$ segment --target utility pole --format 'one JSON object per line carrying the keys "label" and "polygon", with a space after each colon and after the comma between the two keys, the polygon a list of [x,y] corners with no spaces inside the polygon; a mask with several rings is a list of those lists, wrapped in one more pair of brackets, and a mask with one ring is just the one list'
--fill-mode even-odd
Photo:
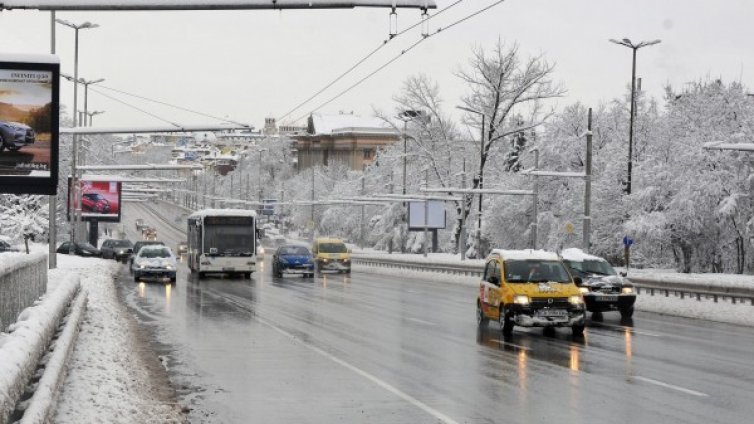
{"label": "utility pole", "polygon": [[[466,240],[466,228],[463,217],[466,216],[466,206],[468,201],[468,197],[464,193],[462,201],[461,219],[460,238],[458,242],[459,251],[461,256],[461,260],[465,261],[466,257],[465,253],[466,251],[465,246]],[[463,161],[463,166],[461,178],[462,178],[461,186],[464,190],[466,187],[466,160],[464,156]]]}
{"label": "utility pole", "polygon": [[584,207],[583,230],[583,250],[588,253],[590,251],[591,219],[591,187],[592,165],[592,109],[589,107],[588,116],[588,124],[586,136],[587,149],[586,158],[585,183],[585,198]]}
{"label": "utility pole", "polygon": [[[49,269],[55,269],[57,266],[56,248],[57,240],[57,223],[56,219],[57,205],[57,197],[54,195],[48,197],[48,223],[49,227],[48,248],[48,265]],[[53,9],[51,12],[51,28],[50,51],[53,56],[56,52],[56,13]]]}
{"label": "utility pole", "polygon": [[315,209],[314,203],[315,197],[315,177],[314,172],[315,172],[313,164],[312,163],[311,170],[311,203],[312,201],[311,210],[311,215],[310,220],[313,226],[314,221]]}
{"label": "utility pole", "polygon": [[[365,211],[365,205],[362,204],[361,207],[360,233],[360,245],[364,248],[364,243]],[[366,176],[364,175],[361,180],[361,193],[360,191],[361,196],[365,196],[365,184]]]}
{"label": "utility pole", "polygon": [[[533,198],[533,203],[531,231],[532,235],[532,249],[537,249],[538,231],[538,199],[539,181],[539,177],[535,175],[534,179]],[[534,171],[538,170],[539,164],[539,152],[538,148],[534,148]]]}
{"label": "utility pole", "polygon": [[[425,199],[424,202],[424,234],[423,253],[423,257],[427,258],[428,247],[429,241],[428,228],[429,206],[429,200]],[[429,170],[425,168],[425,173],[424,184],[425,188],[428,188],[429,178]]]}

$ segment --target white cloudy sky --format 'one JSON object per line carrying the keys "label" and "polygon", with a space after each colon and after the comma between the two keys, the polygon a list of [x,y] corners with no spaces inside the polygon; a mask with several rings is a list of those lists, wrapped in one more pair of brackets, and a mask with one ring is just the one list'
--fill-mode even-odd
{"label": "white cloudy sky", "polygon": [[[388,10],[360,9],[335,11],[294,11],[74,13],[59,13],[59,17],[75,22],[93,21],[102,27],[81,32],[80,75],[86,79],[106,78],[105,85],[261,126],[266,115],[278,117],[323,86],[384,40],[388,31]],[[374,77],[325,108],[324,112],[350,111],[369,115],[373,108],[392,109],[391,98],[407,75],[423,72],[439,82],[449,110],[466,89],[453,74],[467,60],[471,46],[491,46],[498,38],[519,43],[524,54],[542,54],[557,63],[556,77],[568,90],[568,96],[557,103],[561,105],[578,100],[590,105],[621,95],[630,79],[631,50],[608,43],[607,39],[628,37],[635,41],[662,38],[662,44],[639,51],[638,76],[643,77],[643,88],[659,98],[666,83],[679,87],[686,82],[708,77],[742,81],[754,91],[754,55],[750,46],[754,36],[754,2],[750,0],[628,0],[508,0],[486,13],[430,39]],[[49,14],[35,11],[0,12],[0,51],[40,53],[49,52]],[[417,30],[398,38],[333,89],[293,115],[299,117],[388,60],[420,36]],[[90,108],[107,111],[96,119],[95,125],[146,125],[160,122],[90,91]],[[465,0],[430,23],[432,31],[493,2],[489,0]],[[126,100],[170,120],[187,124],[213,121],[120,96]],[[58,49],[64,72],[73,73],[73,30],[59,26]],[[398,11],[401,29],[419,19],[419,11]],[[69,107],[72,103],[72,85],[64,81],[62,99]],[[455,0],[437,0],[441,9]]]}

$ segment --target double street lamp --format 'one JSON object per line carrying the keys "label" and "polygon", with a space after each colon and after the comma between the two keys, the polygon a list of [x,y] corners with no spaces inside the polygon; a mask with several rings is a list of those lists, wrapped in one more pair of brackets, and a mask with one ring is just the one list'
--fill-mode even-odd
{"label": "double street lamp", "polygon": [[[77,187],[78,181],[76,177],[77,167],[78,135],[73,133],[71,173],[71,187],[74,195],[70,196],[74,201],[74,211],[72,214],[73,225],[71,227],[71,247],[73,250],[76,240],[76,226],[79,219],[79,191]],[[61,19],[55,19],[56,23],[72,28],[75,32],[74,70],[73,81],[79,81],[78,70],[79,31],[82,29],[93,29],[100,26],[87,21],[81,24],[74,24],[68,21]],[[78,107],[77,106],[78,84],[74,82],[73,127],[77,127],[78,123],[77,116]]]}
{"label": "double street lamp", "polygon": [[632,72],[631,93],[630,116],[629,139],[628,164],[626,194],[631,194],[632,182],[632,167],[633,145],[633,133],[635,109],[635,97],[636,75],[636,60],[637,50],[641,48],[659,44],[662,40],[643,41],[636,44],[632,43],[630,39],[624,37],[622,40],[610,39],[610,42],[632,49]]}
{"label": "double street lamp", "polygon": [[79,121],[81,122],[81,126],[90,126],[90,123],[87,122],[88,110],[88,86],[93,84],[97,84],[105,81],[105,79],[101,78],[94,80],[86,80],[83,78],[79,78],[77,79],[68,75],[61,73],[61,76],[70,81],[75,83],[76,81],[84,86],[84,109],[81,113],[81,118]]}

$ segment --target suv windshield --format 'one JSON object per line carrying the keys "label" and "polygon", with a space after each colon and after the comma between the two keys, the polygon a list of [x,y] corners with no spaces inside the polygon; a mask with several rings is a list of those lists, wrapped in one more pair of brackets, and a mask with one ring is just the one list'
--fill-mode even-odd
{"label": "suv windshield", "polygon": [[347,249],[344,243],[321,243],[319,246],[319,253],[347,253]]}
{"label": "suv windshield", "polygon": [[607,261],[593,260],[586,260],[581,262],[577,261],[565,261],[568,266],[573,270],[581,274],[588,274],[609,275],[613,276],[618,274]]}
{"label": "suv windshield", "polygon": [[512,283],[545,282],[552,282],[567,283],[571,282],[571,278],[562,263],[558,261],[528,260],[508,260],[504,262],[505,268],[505,278],[507,282]]}

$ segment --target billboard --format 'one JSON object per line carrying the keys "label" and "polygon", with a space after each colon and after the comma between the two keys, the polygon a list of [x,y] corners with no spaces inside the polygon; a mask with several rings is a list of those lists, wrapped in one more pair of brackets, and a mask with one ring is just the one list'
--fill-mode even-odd
{"label": "billboard", "polygon": [[[446,213],[445,206],[443,201],[428,201],[428,223],[427,227],[429,230],[442,229],[446,229]],[[408,203],[409,231],[423,231],[425,227],[425,202],[412,201]]]}
{"label": "billboard", "polygon": [[[111,181],[79,181],[81,190],[81,217],[83,221],[116,222],[120,222],[121,218],[121,206],[122,202],[121,193],[121,182]],[[70,220],[70,212],[74,203],[69,194],[68,210]],[[68,179],[69,193],[70,193],[71,178]]]}
{"label": "billboard", "polygon": [[27,194],[57,194],[58,172],[59,97],[59,62],[56,56],[48,55],[0,55],[0,193]]}

